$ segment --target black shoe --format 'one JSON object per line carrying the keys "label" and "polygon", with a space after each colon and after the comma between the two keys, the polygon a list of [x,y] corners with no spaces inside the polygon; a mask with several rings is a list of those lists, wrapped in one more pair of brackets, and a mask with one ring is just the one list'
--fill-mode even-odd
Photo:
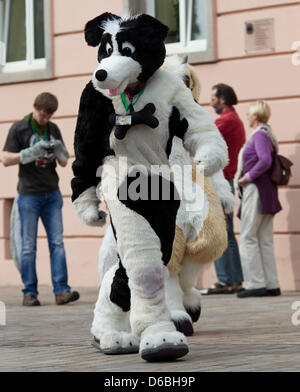
{"label": "black shoe", "polygon": [[261,288],[257,289],[246,289],[238,292],[237,295],[238,298],[257,297],[259,297],[266,296],[267,290],[266,288]]}
{"label": "black shoe", "polygon": [[280,296],[281,294],[281,292],[280,288],[275,288],[277,289],[267,289],[266,294],[263,296]]}
{"label": "black shoe", "polygon": [[231,285],[224,284],[217,282],[209,288],[200,290],[200,294],[203,295],[226,294],[233,294],[234,292],[233,286]]}
{"label": "black shoe", "polygon": [[233,293],[237,293],[238,292],[246,290],[243,287],[241,282],[237,282],[232,284]]}

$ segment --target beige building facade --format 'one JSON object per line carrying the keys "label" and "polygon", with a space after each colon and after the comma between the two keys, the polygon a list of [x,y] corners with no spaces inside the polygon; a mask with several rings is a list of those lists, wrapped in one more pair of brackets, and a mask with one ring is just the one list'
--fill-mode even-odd
{"label": "beige building facade", "polygon": [[[58,97],[59,107],[53,119],[59,127],[71,156],[67,168],[57,167],[64,204],[63,211],[64,237],[69,273],[70,286],[97,286],[99,282],[97,270],[99,246],[105,230],[85,226],[74,214],[72,207],[70,182],[72,177],[71,164],[74,158],[73,143],[74,132],[81,93],[97,64],[96,55],[97,49],[85,45],[83,33],[85,22],[104,12],[111,12],[119,15],[130,9],[155,15],[170,26],[168,53],[187,54],[197,70],[202,84],[200,103],[216,118],[209,105],[211,88],[215,84],[221,82],[234,86],[239,99],[237,110],[244,122],[247,135],[250,131],[246,119],[249,102],[264,98],[270,105],[272,112],[270,123],[279,140],[280,152],[293,161],[293,176],[288,186],[280,188],[279,193],[283,209],[275,218],[274,227],[275,249],[280,285],[283,290],[300,290],[300,168],[300,116],[300,1],[284,0],[178,0],[142,1],[120,0],[38,0],[43,6],[38,5],[32,0],[24,1],[23,10],[19,0],[0,0],[0,140],[2,149],[10,126],[32,110],[32,103],[37,94],[43,91],[49,91]],[[0,164],[0,285],[21,285],[20,275],[11,259],[9,243],[9,217],[17,183],[17,166],[5,167]],[[39,284],[51,284],[47,237],[41,224],[38,233],[37,269]],[[198,286],[205,287],[217,281],[212,264],[199,275]],[[26,21],[24,31],[15,28],[21,14]],[[239,223],[236,219],[235,228],[239,234]],[[43,14],[43,24],[39,23]],[[13,42],[21,42],[16,47]]]}

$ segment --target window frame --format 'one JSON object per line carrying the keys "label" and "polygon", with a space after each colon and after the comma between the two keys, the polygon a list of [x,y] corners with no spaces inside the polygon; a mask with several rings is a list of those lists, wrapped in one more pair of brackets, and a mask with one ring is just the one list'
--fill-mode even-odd
{"label": "window frame", "polygon": [[[2,54],[0,54],[0,59],[2,59],[2,65],[0,61],[0,84],[49,78],[52,76],[51,57],[51,9],[50,0],[44,0],[44,26],[45,48],[45,58],[34,59],[34,25],[33,4],[33,0],[25,0],[26,17],[26,59],[24,60],[11,62],[6,62],[6,46],[8,31],[9,6],[6,7],[4,18],[5,18],[4,23],[3,41],[1,42],[0,51],[2,48]],[[8,0],[8,6],[10,1]],[[2,4],[4,3],[0,0]]]}
{"label": "window frame", "polygon": [[[179,43],[166,44],[167,55],[177,54],[181,56],[188,56],[189,63],[198,63],[213,62],[217,61],[216,48],[216,0],[204,0],[206,7],[206,28],[207,38],[205,39],[193,41],[189,39],[191,33],[191,27],[188,33],[189,37],[185,37],[185,32],[184,36]],[[123,0],[124,11],[131,14],[142,13],[147,13],[154,16],[154,0]],[[183,7],[180,11],[182,15],[192,9],[192,2],[189,0],[179,0],[179,7]],[[186,23],[185,18],[180,18],[180,30],[186,32]],[[185,38],[188,45],[184,46]],[[187,23],[191,22],[191,16]]]}

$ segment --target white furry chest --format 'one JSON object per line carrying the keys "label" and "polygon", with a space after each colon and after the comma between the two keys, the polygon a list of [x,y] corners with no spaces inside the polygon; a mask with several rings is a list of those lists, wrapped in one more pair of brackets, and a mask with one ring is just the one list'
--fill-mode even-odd
{"label": "white furry chest", "polygon": [[[146,86],[145,90],[134,105],[135,112],[142,110],[148,103],[153,103],[156,109],[153,115],[158,119],[159,123],[158,127],[153,129],[143,124],[134,125],[128,130],[124,139],[120,140],[115,137],[113,129],[110,138],[110,144],[112,148],[117,156],[125,156],[134,163],[151,164],[168,164],[168,160],[165,152],[169,136],[169,117],[171,109],[168,104],[168,100],[159,90],[155,80],[150,82]],[[112,99],[116,114],[122,115],[126,114],[126,110],[123,104],[121,97],[117,96]]]}

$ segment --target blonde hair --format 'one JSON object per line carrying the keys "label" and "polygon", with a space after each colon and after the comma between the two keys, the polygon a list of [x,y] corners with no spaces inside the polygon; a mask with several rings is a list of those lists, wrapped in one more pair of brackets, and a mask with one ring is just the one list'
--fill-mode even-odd
{"label": "blonde hair", "polygon": [[257,120],[262,123],[268,123],[269,120],[271,115],[271,110],[269,105],[264,101],[257,101],[252,103],[251,103],[249,107],[249,112],[252,114],[256,114],[257,116]]}

